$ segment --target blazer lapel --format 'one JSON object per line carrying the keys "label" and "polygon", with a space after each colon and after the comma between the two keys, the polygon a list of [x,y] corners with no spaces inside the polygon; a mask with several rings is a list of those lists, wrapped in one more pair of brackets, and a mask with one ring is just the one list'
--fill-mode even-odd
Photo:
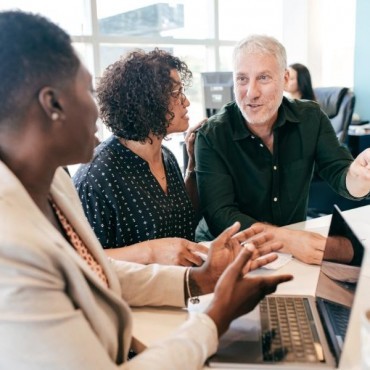
{"label": "blazer lapel", "polygon": [[[50,246],[54,245],[64,249],[68,254],[79,266],[85,275],[96,285],[106,291],[111,291],[107,294],[116,293],[121,297],[121,288],[117,277],[112,270],[100,244],[92,230],[83,212],[78,196],[70,179],[63,169],[58,169],[51,187],[51,193],[55,201],[86,245],[97,261],[103,268],[108,280],[109,290],[74,249],[54,227],[35,204],[22,184],[18,179],[7,167],[4,163],[0,161],[0,196],[6,202],[11,202],[11,206],[19,210],[19,214],[26,215],[40,232],[44,233],[47,240],[51,241]],[[64,190],[71,191],[67,194]],[[74,194],[77,199],[72,199]]]}
{"label": "blazer lapel", "polygon": [[[51,187],[51,195],[74,229],[96,260],[102,267],[108,279],[109,288],[121,296],[121,290],[119,282],[116,275],[114,274],[107,258],[100,243],[94,233],[86,218],[76,191],[70,178],[60,167],[57,171]],[[69,246],[69,252],[72,248],[75,258],[77,257],[79,265],[84,268],[84,272],[88,272],[89,277],[93,277],[94,281],[98,281],[101,286],[106,287],[86,263],[70,245],[69,243],[65,243]],[[66,189],[71,190],[71,192],[66,191]]]}

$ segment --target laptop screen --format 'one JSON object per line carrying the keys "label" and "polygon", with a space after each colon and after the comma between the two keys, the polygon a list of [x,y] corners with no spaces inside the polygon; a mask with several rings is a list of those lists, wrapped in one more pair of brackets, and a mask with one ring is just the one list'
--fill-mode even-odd
{"label": "laptop screen", "polygon": [[363,245],[345,220],[337,206],[335,206],[327,239],[318,282],[316,290],[316,297],[326,299],[346,306],[351,307],[353,302],[354,294],[360,272],[360,267],[362,262],[364,251]]}
{"label": "laptop screen", "polygon": [[323,325],[331,342],[332,349],[338,362],[341,353],[347,329],[350,314],[360,273],[361,265],[364,253],[364,247],[344,218],[337,206],[334,206],[334,208],[331,222],[316,290],[316,300]]}

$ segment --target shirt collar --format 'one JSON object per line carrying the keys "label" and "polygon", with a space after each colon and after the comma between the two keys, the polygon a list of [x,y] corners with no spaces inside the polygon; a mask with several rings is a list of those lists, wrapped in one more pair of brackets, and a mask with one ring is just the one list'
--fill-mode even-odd
{"label": "shirt collar", "polygon": [[[282,102],[278,110],[278,116],[276,121],[274,125],[274,130],[283,126],[288,122],[295,123],[301,123],[297,116],[289,107],[290,101],[284,96]],[[245,120],[241,112],[238,107],[237,113],[233,118],[236,122],[234,131],[233,136],[233,141],[241,140],[254,135],[249,129],[247,125],[245,124]]]}

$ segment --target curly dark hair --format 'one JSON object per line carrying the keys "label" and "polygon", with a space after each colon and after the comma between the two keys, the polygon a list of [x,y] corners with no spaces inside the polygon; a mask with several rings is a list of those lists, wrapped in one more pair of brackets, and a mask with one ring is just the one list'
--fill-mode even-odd
{"label": "curly dark hair", "polygon": [[5,11],[0,13],[0,118],[5,122],[7,118],[12,117],[14,122],[15,117],[24,113],[24,109],[37,94],[40,89],[45,86],[62,86],[75,78],[80,62],[71,44],[71,40],[68,34],[58,26],[40,15],[18,11]]}
{"label": "curly dark hair", "polygon": [[183,61],[166,51],[156,48],[148,53],[142,50],[136,50],[121,58],[106,69],[97,87],[97,97],[100,109],[100,116],[105,125],[118,137],[129,140],[145,142],[151,133],[159,138],[165,138],[168,127],[175,116],[169,109],[170,105],[171,91],[178,89],[182,86],[170,76],[171,70],[176,69],[180,76],[183,86],[189,86],[192,76],[191,72]]}

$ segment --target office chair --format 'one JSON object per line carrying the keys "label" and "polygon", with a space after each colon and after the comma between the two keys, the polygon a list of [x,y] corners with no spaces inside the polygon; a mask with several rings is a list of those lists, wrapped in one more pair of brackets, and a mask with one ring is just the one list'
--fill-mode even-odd
{"label": "office chair", "polygon": [[322,109],[328,116],[336,133],[340,143],[345,143],[349,126],[351,122],[355,104],[355,94],[346,87],[319,87],[313,89],[317,100]]}

